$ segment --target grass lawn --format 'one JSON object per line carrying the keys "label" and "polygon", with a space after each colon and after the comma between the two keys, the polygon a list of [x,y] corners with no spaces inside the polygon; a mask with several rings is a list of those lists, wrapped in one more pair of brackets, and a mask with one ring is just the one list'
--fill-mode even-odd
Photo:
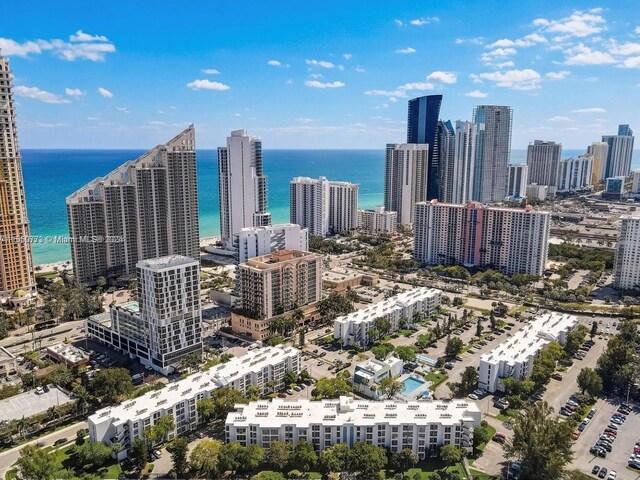
{"label": "grass lawn", "polygon": [[430,372],[423,376],[428,381],[432,382],[431,387],[430,385],[430,390],[435,391],[438,385],[445,381],[449,377],[444,373],[439,373],[434,371],[430,371]]}
{"label": "grass lawn", "polygon": [[416,333],[412,330],[407,329],[403,329],[399,331],[399,334],[405,336],[405,337],[409,337],[414,333]]}
{"label": "grass lawn", "polygon": [[480,471],[470,468],[469,470],[474,479],[481,480],[493,480],[491,479],[497,478]]}
{"label": "grass lawn", "polygon": [[[437,458],[435,459],[429,459],[419,462],[416,467],[408,470],[405,474],[409,476],[412,480],[417,473],[420,473],[420,478],[424,480],[431,478],[436,471],[444,469],[445,465]],[[464,471],[461,463],[450,467],[446,467],[446,471],[451,472],[457,472],[463,479]]]}
{"label": "grass lawn", "polygon": [[[490,425],[486,424],[488,425],[486,427],[489,433],[490,438],[492,438],[496,432],[496,429]],[[477,448],[478,451],[482,452],[486,446],[486,443],[482,443],[484,444],[480,444]]]}

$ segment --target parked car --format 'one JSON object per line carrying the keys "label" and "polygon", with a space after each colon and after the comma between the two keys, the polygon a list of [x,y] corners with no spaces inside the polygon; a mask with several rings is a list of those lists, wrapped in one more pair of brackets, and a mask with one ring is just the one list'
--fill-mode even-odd
{"label": "parked car", "polygon": [[592,475],[596,475],[599,472],[600,468],[598,465],[596,465],[592,468],[591,473]]}
{"label": "parked car", "polygon": [[446,364],[445,362],[444,368],[450,370],[452,370],[454,367],[453,363],[449,362],[447,362]]}
{"label": "parked car", "polygon": [[617,472],[615,470],[611,470],[608,477],[608,480],[616,480],[617,476]]}
{"label": "parked car", "polygon": [[561,381],[563,378],[562,374],[561,374],[557,372],[551,376],[551,378],[556,380]]}
{"label": "parked car", "polygon": [[44,391],[42,387],[37,387],[35,391],[36,394],[39,395],[45,394],[44,393]]}
{"label": "parked car", "polygon": [[606,477],[608,470],[604,467],[603,467],[598,474],[598,478],[603,479]]}
{"label": "parked car", "polygon": [[477,400],[480,398],[474,393],[472,393],[468,395],[468,398],[472,400]]}
{"label": "parked car", "polygon": [[156,459],[160,459],[161,455],[161,451],[159,450],[154,450],[153,453],[153,457]]}
{"label": "parked car", "polygon": [[492,440],[498,443],[504,443],[506,440],[506,436],[505,434],[500,432],[496,432],[492,438]]}
{"label": "parked car", "polygon": [[63,444],[67,442],[67,438],[61,438],[57,440],[56,440],[53,445],[56,446],[62,445]]}

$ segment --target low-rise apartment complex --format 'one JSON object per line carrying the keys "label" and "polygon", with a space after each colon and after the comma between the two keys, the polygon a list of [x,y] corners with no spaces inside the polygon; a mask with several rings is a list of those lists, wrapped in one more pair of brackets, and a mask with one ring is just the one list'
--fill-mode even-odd
{"label": "low-rise apartment complex", "polygon": [[442,445],[454,445],[467,452],[472,452],[473,429],[480,425],[481,413],[476,404],[461,400],[424,402],[375,401],[357,400],[346,396],[338,399],[312,401],[304,399],[289,401],[278,399],[252,402],[247,405],[236,405],[236,411],[228,414],[226,424],[226,441],[237,441],[244,445],[257,444],[266,449],[274,440],[289,441],[294,445],[303,440],[311,442],[318,452],[338,443],[343,443],[351,446],[360,441],[387,448],[393,453],[409,448],[422,459]]}
{"label": "low-rise apartment complex", "polygon": [[395,233],[397,229],[397,212],[391,211],[386,211],[384,207],[380,206],[372,210],[362,209],[358,210],[358,229],[369,234],[378,235],[384,234],[391,235]]}
{"label": "low-rise apartment complex", "polygon": [[532,369],[534,360],[542,348],[554,340],[564,345],[568,333],[575,328],[578,322],[577,318],[573,315],[556,313],[555,312],[542,315],[531,321],[520,331],[488,353],[483,354],[480,358],[478,386],[490,392],[503,389],[502,379],[510,377],[518,379],[525,379],[529,377]]}
{"label": "low-rise apartment complex", "polygon": [[223,387],[231,387],[245,394],[248,386],[257,385],[263,395],[284,388],[284,374],[289,371],[299,372],[301,362],[300,351],[294,348],[283,348],[279,346],[253,350],[240,357],[233,358],[228,362],[170,384],[160,390],[147,393],[139,397],[112,407],[103,408],[88,418],[89,434],[91,442],[100,441],[110,446],[118,443],[123,447],[117,458],[121,459],[126,458],[128,449],[134,439],[141,438],[144,431],[154,425],[161,416],[170,415],[174,418],[175,430],[169,434],[169,438],[183,434],[195,428],[203,420],[198,416],[197,402],[208,397],[217,389]]}
{"label": "low-rise apartment complex", "polygon": [[379,384],[382,379],[387,378],[392,378],[402,375],[404,362],[400,359],[396,357],[391,357],[382,361],[375,359],[369,359],[357,365],[356,365],[353,377],[354,387],[357,392],[369,398],[378,399],[380,395]]}
{"label": "low-rise apartment complex", "polygon": [[387,319],[391,324],[391,331],[396,331],[402,328],[401,323],[409,326],[414,322],[416,314],[425,315],[430,315],[438,309],[443,291],[424,287],[420,287],[394,296],[388,299],[363,309],[338,318],[334,320],[334,339],[342,339],[344,345],[366,345],[370,343],[369,330],[374,328],[374,321],[381,317]]}

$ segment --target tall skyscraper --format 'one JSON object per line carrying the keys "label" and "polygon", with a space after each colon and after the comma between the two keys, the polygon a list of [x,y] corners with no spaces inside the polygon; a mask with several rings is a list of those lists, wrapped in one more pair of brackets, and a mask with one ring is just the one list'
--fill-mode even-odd
{"label": "tall skyscraper", "polygon": [[358,185],[349,182],[331,181],[324,177],[316,179],[305,177],[294,177],[290,183],[290,222],[308,228],[310,235],[323,237],[336,234],[345,234],[357,229],[358,223]]}
{"label": "tall skyscraper", "polygon": [[477,139],[473,199],[485,203],[495,203],[504,201],[507,191],[507,180],[510,157],[512,118],[512,108],[507,106],[481,105],[475,108],[473,114],[473,121],[477,126]]}
{"label": "tall skyscraper", "polygon": [[610,135],[602,136],[602,141],[608,144],[608,150],[604,178],[629,175],[631,168],[631,164],[633,152],[634,139],[633,132],[628,125],[619,125],[618,131],[618,135]]}
{"label": "tall skyscraper", "polygon": [[550,195],[554,195],[557,187],[558,175],[562,149],[562,144],[552,141],[535,140],[534,142],[529,144],[527,152],[528,182],[530,184],[544,185],[549,187],[548,191]]}
{"label": "tall skyscraper", "polygon": [[[453,154],[452,156],[450,146],[447,150],[447,155],[443,156],[443,162],[444,179],[442,183],[442,201],[460,204],[469,202],[473,195],[475,158],[476,150],[476,127],[474,123],[463,121],[456,121],[454,139]],[[446,139],[450,139],[449,134]]]}
{"label": "tall skyscraper", "polygon": [[592,184],[596,184],[599,182],[604,181],[605,177],[609,145],[607,142],[593,142],[587,149],[588,155],[590,155],[593,159]]}
{"label": "tall skyscraper", "polygon": [[550,212],[534,211],[530,206],[523,209],[503,208],[471,203],[463,206],[432,201],[417,203],[414,227],[414,260],[424,264],[441,265],[457,265],[488,267],[510,275],[517,273],[540,275],[545,271],[548,252],[548,240],[550,229]]}
{"label": "tall skyscraper", "polygon": [[19,147],[13,96],[13,80],[8,59],[3,58],[0,49],[0,217],[0,257],[0,300],[5,300],[15,296],[30,297],[36,295],[36,285],[30,239],[30,229],[26,206],[21,157]]}
{"label": "tall skyscraper", "polygon": [[442,200],[448,196],[450,196],[453,189],[455,170],[455,131],[450,121],[438,121],[437,136],[439,167],[439,193],[438,200]]}
{"label": "tall skyscraper", "polygon": [[262,150],[262,144],[259,138],[247,135],[246,130],[231,131],[231,136],[227,138],[227,147],[218,147],[218,163],[221,235],[222,241],[227,249],[233,250],[233,235],[239,232],[240,228],[267,226],[271,224],[271,215],[267,210],[267,178],[263,173]]}
{"label": "tall skyscraper", "polygon": [[430,95],[409,100],[408,107],[407,144],[429,144],[427,174],[427,186],[426,191],[427,199],[437,199],[439,196],[440,168],[438,141],[438,125],[441,105],[442,103],[442,95]]}
{"label": "tall skyscraper", "polygon": [[127,162],[103,177],[97,178],[66,198],[73,266],[75,278],[80,283],[93,284],[99,276],[113,277],[135,274],[135,264],[141,260],[169,255],[184,255],[198,260],[200,254],[195,141],[195,129],[191,126],[166,143],[153,148],[135,160]]}
{"label": "tall skyscraper", "polygon": [[397,220],[399,225],[409,226],[413,223],[414,207],[416,202],[425,201],[427,194],[427,172],[429,144],[387,144],[386,151],[385,168],[384,203],[385,210],[397,212]]}
{"label": "tall skyscraper", "polygon": [[556,192],[567,192],[583,190],[589,188],[592,184],[593,158],[588,155],[583,155],[576,158],[574,157],[561,160],[559,168],[557,187]]}
{"label": "tall skyscraper", "polygon": [[620,217],[620,232],[616,249],[614,264],[614,287],[621,289],[634,289],[640,287],[640,216],[637,212],[631,215],[624,215]]}
{"label": "tall skyscraper", "polygon": [[508,189],[507,196],[513,198],[521,198],[526,196],[526,190],[528,174],[528,168],[527,164],[512,164],[509,166]]}

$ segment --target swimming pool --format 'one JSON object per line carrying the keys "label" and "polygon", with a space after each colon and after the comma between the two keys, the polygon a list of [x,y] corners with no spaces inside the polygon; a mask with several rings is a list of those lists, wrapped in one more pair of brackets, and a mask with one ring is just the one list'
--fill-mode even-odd
{"label": "swimming pool", "polygon": [[410,394],[417,389],[424,385],[425,383],[424,381],[411,377],[409,377],[403,381],[403,387],[402,394],[406,396]]}

